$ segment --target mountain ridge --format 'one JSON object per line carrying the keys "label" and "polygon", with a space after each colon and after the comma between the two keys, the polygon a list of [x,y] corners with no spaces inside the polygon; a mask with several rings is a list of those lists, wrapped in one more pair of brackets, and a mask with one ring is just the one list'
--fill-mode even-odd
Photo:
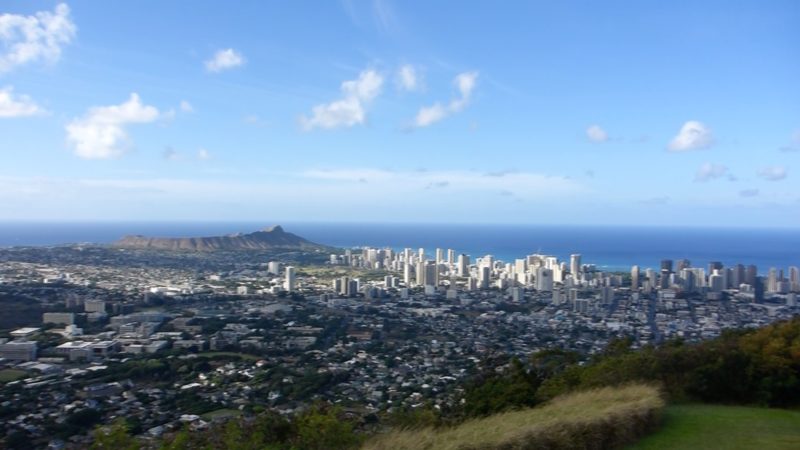
{"label": "mountain ridge", "polygon": [[279,225],[275,225],[250,233],[237,233],[219,236],[197,237],[149,237],[141,235],[126,235],[112,244],[113,247],[135,249],[202,251],[262,250],[268,250],[281,248],[303,250],[322,250],[330,247],[312,242],[295,234],[287,232]]}

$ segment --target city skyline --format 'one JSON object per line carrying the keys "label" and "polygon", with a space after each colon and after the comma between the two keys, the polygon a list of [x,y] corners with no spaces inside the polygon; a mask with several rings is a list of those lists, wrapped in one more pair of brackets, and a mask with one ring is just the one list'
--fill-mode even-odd
{"label": "city skyline", "polygon": [[238,220],[303,221],[348,221],[367,216],[387,222],[461,222],[795,227],[800,225],[800,186],[795,175],[800,149],[800,63],[796,58],[800,6],[792,2],[759,3],[675,2],[663,6],[610,4],[468,4],[455,14],[443,5],[383,1],[282,4],[248,3],[229,10],[208,2],[196,2],[190,11],[176,4],[159,5],[158,16],[140,4],[91,4],[87,2],[11,1],[0,7],[0,132],[4,137],[0,198],[6,206],[0,220],[201,220],[234,217]]}

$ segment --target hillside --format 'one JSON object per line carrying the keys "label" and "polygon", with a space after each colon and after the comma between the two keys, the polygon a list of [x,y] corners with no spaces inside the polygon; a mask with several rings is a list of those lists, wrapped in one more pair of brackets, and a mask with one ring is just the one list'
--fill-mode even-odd
{"label": "hillside", "polygon": [[692,405],[673,405],[665,408],[663,423],[660,429],[629,448],[629,450],[645,450],[656,449],[663,450],[696,448],[709,450],[718,449],[767,449],[776,450],[800,448],[800,412],[788,410],[730,406],[694,404]]}
{"label": "hillside", "polygon": [[242,233],[222,236],[174,238],[158,237],[149,237],[138,235],[129,235],[115,242],[113,246],[122,248],[137,249],[202,251],[262,250],[281,249],[293,249],[314,251],[328,249],[323,245],[314,243],[294,234],[284,231],[281,226],[276,226],[246,234]]}
{"label": "hillside", "polygon": [[430,428],[391,432],[374,437],[365,443],[362,450],[435,450],[478,450],[525,448],[570,449],[575,448],[614,448],[635,441],[657,426],[660,411],[664,404],[657,389],[646,385],[629,385],[617,388],[605,388],[570,394],[557,398],[540,407],[502,413],[483,418],[470,420],[454,427],[438,429]]}

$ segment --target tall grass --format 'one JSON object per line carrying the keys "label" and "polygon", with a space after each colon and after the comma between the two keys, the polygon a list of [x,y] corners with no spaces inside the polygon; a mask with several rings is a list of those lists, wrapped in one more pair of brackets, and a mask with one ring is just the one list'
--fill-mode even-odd
{"label": "tall grass", "polygon": [[566,449],[607,449],[618,448],[637,440],[656,426],[664,403],[657,388],[647,385],[637,384],[613,388],[603,388],[570,394],[556,398],[541,407],[498,414],[484,418],[470,420],[452,428],[438,429],[427,428],[415,430],[395,431],[374,437],[365,443],[362,450],[481,450]]}

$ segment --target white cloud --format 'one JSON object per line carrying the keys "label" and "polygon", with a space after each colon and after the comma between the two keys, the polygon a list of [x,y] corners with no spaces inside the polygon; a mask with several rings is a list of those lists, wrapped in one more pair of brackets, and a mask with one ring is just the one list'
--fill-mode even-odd
{"label": "white cloud", "polygon": [[681,128],[679,132],[671,141],[668,146],[669,151],[678,152],[709,148],[713,145],[714,141],[712,132],[707,126],[700,122],[696,121],[687,121]]}
{"label": "white cloud", "polygon": [[70,8],[65,4],[58,4],[53,12],[47,11],[38,12],[30,16],[7,14],[0,14],[0,73],[9,71],[19,66],[39,61],[50,63],[56,62],[60,57],[63,46],[70,43],[76,33],[77,28],[70,18]]}
{"label": "white cloud", "polygon": [[210,72],[219,72],[237,67],[244,64],[245,60],[242,54],[231,48],[218,50],[211,59],[205,61],[205,67]]}
{"label": "white cloud", "polygon": [[399,87],[405,91],[412,92],[420,90],[422,86],[422,82],[421,77],[416,68],[413,65],[407,64],[399,68],[397,78]]}
{"label": "white cloud", "polygon": [[593,142],[603,142],[608,141],[609,137],[606,131],[597,124],[589,126],[586,130],[586,134],[589,139]]}
{"label": "white cloud", "polygon": [[788,173],[785,167],[781,166],[769,166],[761,169],[757,172],[758,176],[766,180],[771,181],[778,181],[783,179],[787,177]]}
{"label": "white cloud", "polygon": [[198,150],[197,154],[197,158],[200,160],[207,160],[211,158],[211,156],[210,152],[206,149],[202,148]]}
{"label": "white cloud", "polygon": [[695,181],[700,182],[704,182],[719,178],[724,176],[728,173],[728,169],[725,165],[709,163],[704,163],[698,170],[695,175]]}
{"label": "white cloud", "polygon": [[473,92],[477,84],[478,72],[465,72],[457,75],[454,81],[459,94],[458,96],[450,101],[446,108],[438,102],[430,106],[421,107],[416,116],[414,122],[414,127],[426,127],[445,118],[451,114],[462,111],[469,103]]}
{"label": "white cloud", "polygon": [[330,129],[342,127],[350,127],[366,122],[366,106],[381,93],[383,82],[383,76],[374,70],[365,70],[360,73],[358,79],[345,81],[341,85],[341,90],[344,98],[328,103],[313,106],[311,117],[301,116],[300,123],[305,130],[310,130],[316,128]]}
{"label": "white cloud", "polygon": [[26,95],[15,95],[11,86],[0,89],[0,118],[11,118],[33,116],[47,113],[30,98]]}
{"label": "white cloud", "polygon": [[181,111],[185,113],[190,113],[194,112],[194,109],[190,102],[186,101],[187,100],[182,100],[179,106]]}
{"label": "white cloud", "polygon": [[438,121],[447,116],[448,112],[439,102],[435,104],[427,107],[421,107],[415,118],[414,122],[417,127],[425,127]]}
{"label": "white cloud", "polygon": [[161,116],[157,108],[143,104],[137,93],[131,93],[129,100],[119,105],[92,107],[83,117],[74,119],[66,126],[67,140],[73,147],[76,155],[85,159],[106,159],[118,157],[125,153],[130,144],[130,140],[125,127],[130,124],[154,122]]}

